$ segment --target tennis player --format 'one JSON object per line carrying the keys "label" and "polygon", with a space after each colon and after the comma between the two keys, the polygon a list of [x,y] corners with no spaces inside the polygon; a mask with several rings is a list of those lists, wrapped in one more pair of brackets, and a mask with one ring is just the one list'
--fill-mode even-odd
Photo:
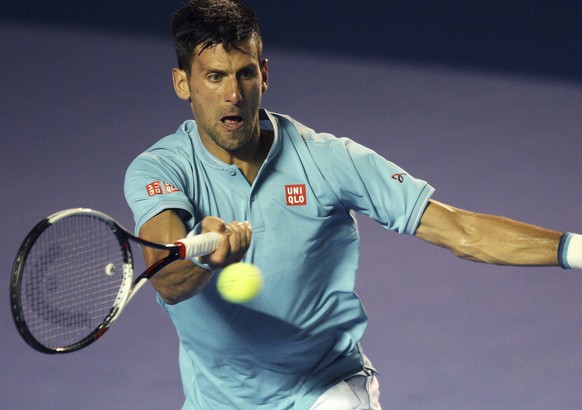
{"label": "tennis player", "polygon": [[[261,99],[268,86],[268,64],[262,55],[262,39],[255,13],[239,0],[192,0],[173,17],[173,35],[179,66],[171,71],[176,95],[190,105],[195,121],[189,119],[134,160],[126,173],[125,195],[134,214],[137,233],[153,242],[170,243],[193,231],[226,233],[220,247],[207,257],[172,264],[152,279],[159,301],[171,318],[179,336],[179,361],[185,397],[184,409],[323,410],[380,409],[377,374],[360,345],[368,319],[353,288],[358,267],[358,234],[353,212],[365,213],[387,229],[416,237],[448,249],[461,258],[489,263],[512,265],[561,265],[565,268],[582,267],[582,236],[557,232],[499,217],[466,211],[432,200],[433,187],[356,142],[315,131],[296,120],[261,108]],[[218,297],[214,274],[226,265],[242,260],[256,264],[264,273],[264,287],[259,296],[245,304],[232,304]],[[148,248],[144,255],[149,266],[164,255]]]}

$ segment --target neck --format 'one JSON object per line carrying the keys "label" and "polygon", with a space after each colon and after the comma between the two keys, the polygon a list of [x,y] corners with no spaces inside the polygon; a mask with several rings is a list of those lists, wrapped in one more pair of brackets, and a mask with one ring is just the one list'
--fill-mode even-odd
{"label": "neck", "polygon": [[242,155],[237,155],[237,153],[231,153],[231,163],[237,166],[248,182],[252,184],[256,178],[257,175],[269,152],[273,142],[273,132],[269,131],[261,131],[260,135],[256,142],[252,148],[252,155],[248,150]]}
{"label": "neck", "polygon": [[228,164],[232,164],[236,166],[251,185],[253,183],[260,169],[268,154],[273,142],[274,136],[274,132],[262,130],[256,138],[252,138],[249,143],[239,150],[229,151],[221,148],[211,141],[205,135],[201,135],[202,142],[209,151],[220,160]]}

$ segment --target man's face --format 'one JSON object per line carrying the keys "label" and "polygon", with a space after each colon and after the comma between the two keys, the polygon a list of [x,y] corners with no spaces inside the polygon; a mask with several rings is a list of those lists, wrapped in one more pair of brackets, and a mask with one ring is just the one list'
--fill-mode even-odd
{"label": "man's face", "polygon": [[266,61],[259,62],[258,47],[255,41],[250,40],[227,52],[221,44],[206,49],[200,53],[200,46],[196,47],[189,77],[183,70],[173,69],[173,76],[175,91],[181,99],[189,100],[201,138],[211,151],[223,150],[233,154],[242,149],[253,139],[259,138],[259,118],[258,113],[261,103],[262,93],[267,89],[267,70]]}

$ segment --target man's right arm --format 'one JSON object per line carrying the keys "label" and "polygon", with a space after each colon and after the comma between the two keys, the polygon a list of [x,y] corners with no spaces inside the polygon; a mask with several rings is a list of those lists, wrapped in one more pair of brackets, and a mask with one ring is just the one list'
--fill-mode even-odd
{"label": "man's right arm", "polygon": [[[191,260],[177,261],[169,265],[152,277],[151,283],[164,301],[169,304],[175,304],[194,296],[204,288],[212,276],[214,270],[239,261],[243,258],[250,245],[252,233],[249,223],[233,221],[230,225],[216,217],[208,216],[201,223],[201,233],[210,232],[217,232],[224,235],[215,251],[209,255],[200,258],[200,262],[208,265],[210,269],[206,269],[195,264]],[[153,242],[164,243],[173,243],[187,235],[186,229],[182,221],[174,210],[165,210],[148,221],[142,226],[139,233],[141,237]],[[167,255],[167,251],[144,247],[143,252],[146,265],[149,267]]]}

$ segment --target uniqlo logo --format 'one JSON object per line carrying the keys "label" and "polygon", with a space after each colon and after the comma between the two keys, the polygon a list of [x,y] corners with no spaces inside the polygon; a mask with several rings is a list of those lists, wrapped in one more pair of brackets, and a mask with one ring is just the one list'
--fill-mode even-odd
{"label": "uniqlo logo", "polygon": [[294,185],[286,185],[285,188],[286,200],[287,206],[301,206],[306,205],[306,184],[296,184]]}
{"label": "uniqlo logo", "polygon": [[162,190],[161,185],[159,181],[156,181],[147,185],[146,186],[146,190],[149,196],[153,196],[158,195],[163,193]]}
{"label": "uniqlo logo", "polygon": [[164,182],[164,185],[166,193],[170,193],[179,192],[180,190],[176,187],[168,183]]}

